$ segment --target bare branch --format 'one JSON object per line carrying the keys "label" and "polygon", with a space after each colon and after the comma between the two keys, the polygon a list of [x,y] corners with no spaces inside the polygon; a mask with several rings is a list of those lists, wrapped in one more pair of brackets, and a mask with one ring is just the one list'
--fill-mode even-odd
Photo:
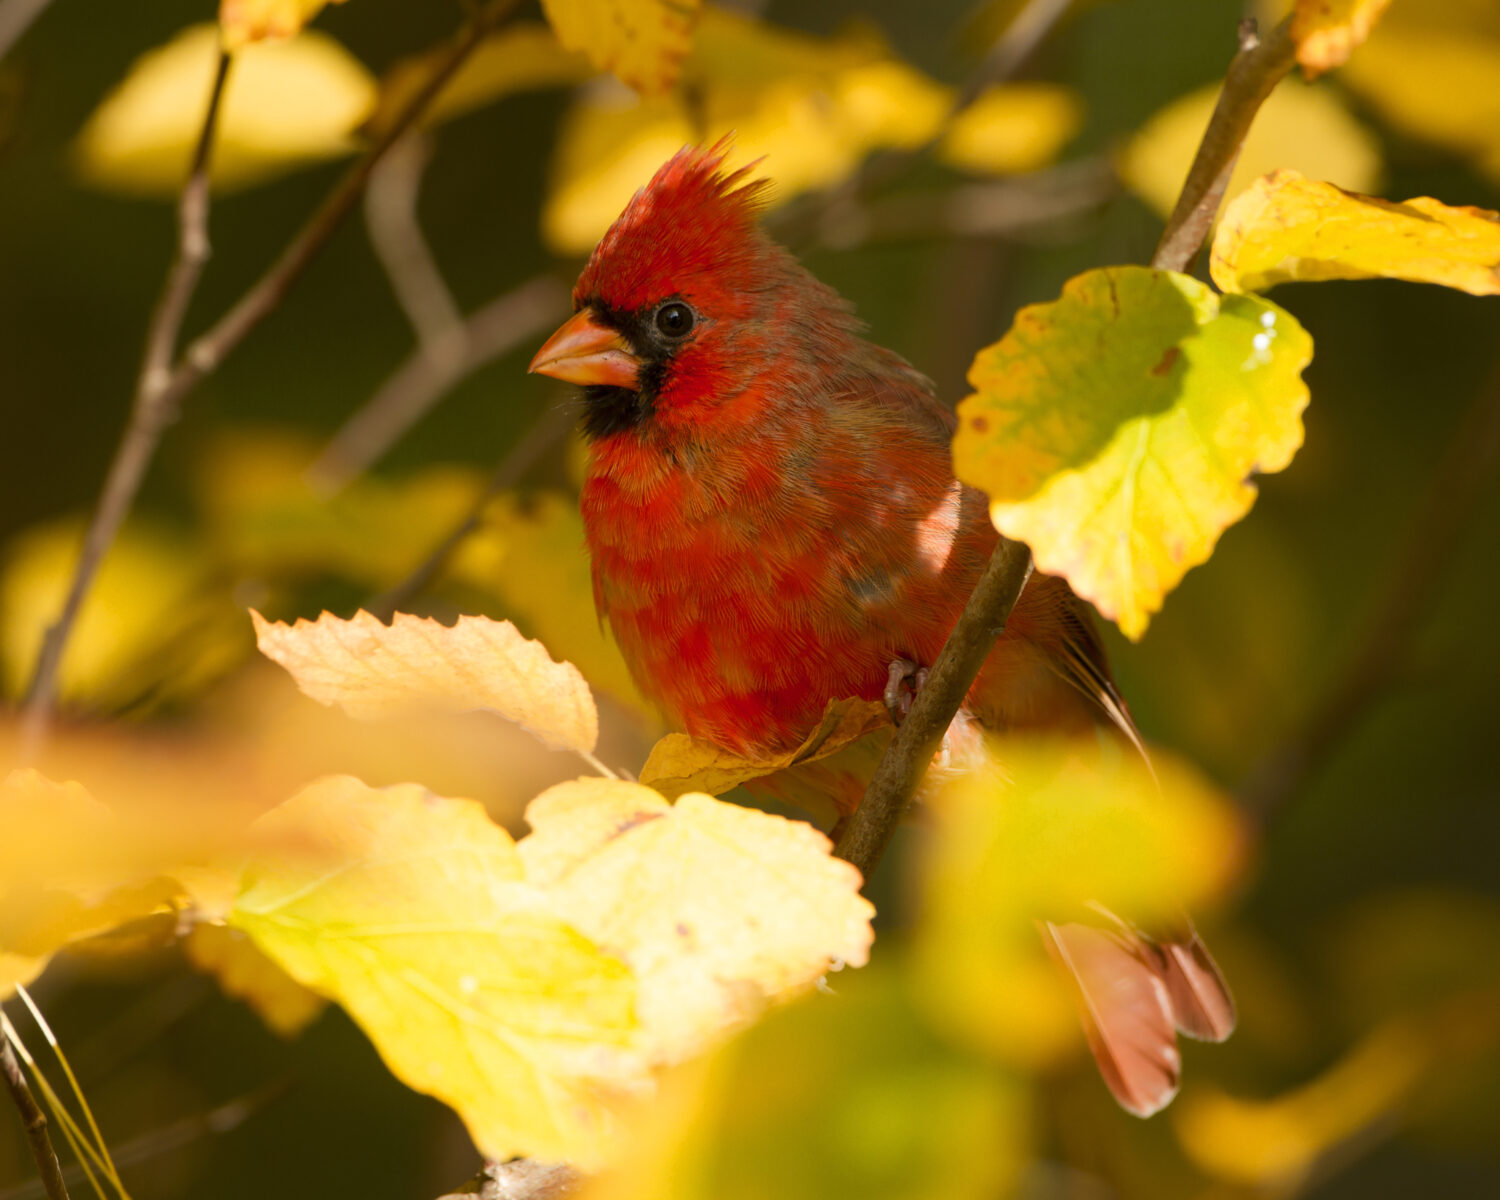
{"label": "bare branch", "polygon": [[4,58],[51,2],[51,0],[0,0],[0,61]]}
{"label": "bare branch", "polygon": [[48,1200],[69,1200],[59,1161],[48,1132],[48,1120],[32,1094],[8,1036],[0,1032],[0,1071],[20,1115],[27,1139]]}
{"label": "bare branch", "polygon": [[176,414],[166,395],[170,364],[184,318],[210,251],[208,232],[210,161],[220,108],[231,66],[230,54],[221,52],[199,137],[177,209],[178,236],[176,252],[147,333],[145,349],[127,426],[112,462],[60,614],[45,635],[28,689],[22,737],[23,759],[30,759],[39,747],[54,703],[63,652],[73,625],[97,570],[130,508],[164,430]]}
{"label": "bare branch", "polygon": [[1408,531],[1392,556],[1384,587],[1364,627],[1358,647],[1326,696],[1290,740],[1266,756],[1251,774],[1239,793],[1244,807],[1263,823],[1270,821],[1312,778],[1345,737],[1408,676],[1413,666],[1413,642],[1436,601],[1449,566],[1478,507],[1495,484],[1500,468],[1500,367],[1499,363],[1456,426]]}

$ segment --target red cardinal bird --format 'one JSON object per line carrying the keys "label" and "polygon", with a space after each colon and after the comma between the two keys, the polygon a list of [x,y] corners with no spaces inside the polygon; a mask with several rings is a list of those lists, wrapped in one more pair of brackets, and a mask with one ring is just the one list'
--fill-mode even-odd
{"label": "red cardinal bird", "polygon": [[[927,380],[897,355],[867,341],[850,305],[765,235],[757,221],[766,183],[721,170],[726,145],[684,149],[659,170],[601,240],[572,292],[576,314],[540,349],[529,369],[583,385],[583,428],[590,450],[582,507],[598,611],[609,621],[636,682],[687,733],[744,755],[767,756],[794,748],[816,727],[830,699],[882,697],[907,668],[933,663],[998,541],[982,494],[956,481],[949,451],[956,421]],[[1111,916],[1100,924],[1043,925],[1051,949],[1075,979],[1091,1045],[1115,1097],[1129,1110],[1146,1116],[1170,1101],[1178,1082],[1175,1030],[1219,1040],[1233,1029],[1233,1004],[1214,964],[1188,925],[1180,939],[1158,942]],[[1104,723],[1140,744],[1085,606],[1061,579],[1034,574],[970,693],[955,728],[1078,730]]]}

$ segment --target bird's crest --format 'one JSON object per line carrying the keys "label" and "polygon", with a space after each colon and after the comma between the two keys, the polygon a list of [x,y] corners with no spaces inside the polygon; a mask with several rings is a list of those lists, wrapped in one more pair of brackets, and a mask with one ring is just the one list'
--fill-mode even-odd
{"label": "bird's crest", "polygon": [[748,178],[756,163],[726,173],[722,168],[731,146],[730,135],[708,147],[689,146],[676,153],[633,198],[596,247],[573,292],[576,306],[595,299],[622,310],[633,310],[679,292],[699,279],[748,282],[746,274],[764,243],[755,224],[770,185],[767,180]]}

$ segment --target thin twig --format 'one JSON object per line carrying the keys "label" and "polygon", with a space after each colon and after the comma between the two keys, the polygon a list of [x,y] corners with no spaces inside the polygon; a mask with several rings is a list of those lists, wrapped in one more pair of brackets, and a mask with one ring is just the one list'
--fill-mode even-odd
{"label": "thin twig", "polygon": [[834,853],[857,866],[867,879],[885,851],[926,770],[979,671],[1005,627],[1032,571],[1031,551],[1023,545],[1002,538],[954,628],[881,761],[860,804],[840,836]]}
{"label": "thin twig", "polygon": [[52,0],[0,0],[0,60],[3,60],[32,24],[50,4]]}
{"label": "thin twig", "polygon": [[543,275],[534,278],[487,303],[463,321],[450,337],[458,353],[433,353],[430,344],[423,341],[362,407],[343,424],[308,470],[308,479],[314,488],[325,495],[335,494],[382,456],[426,412],[459,382],[529,338],[546,332],[567,310],[568,289],[555,278]]}
{"label": "thin twig", "polygon": [[[411,127],[484,37],[516,8],[519,0],[491,0],[464,25],[428,79],[344,176],[279,257],[240,300],[205,333],[192,342],[181,360],[165,376],[146,370],[142,378],[151,380],[153,397],[149,422],[132,419],[117,453],[90,527],[62,613],[47,633],[27,694],[22,746],[28,759],[35,755],[50,719],[62,656],[76,616],[104,554],[132,503],[166,425],[185,397],[274,310],[355,207],[373,169],[394,143]],[[211,142],[213,106],[201,143]],[[164,294],[163,310],[176,299]],[[154,331],[147,346],[157,344]]]}
{"label": "thin twig", "polygon": [[1346,736],[1412,672],[1414,641],[1441,590],[1446,572],[1482,500],[1495,485],[1500,468],[1500,368],[1498,364],[1454,429],[1407,534],[1392,556],[1385,585],[1352,656],[1330,690],[1291,739],[1265,757],[1251,773],[1239,794],[1244,807],[1263,823],[1270,821],[1311,779]]}
{"label": "thin twig", "polygon": [[20,1115],[32,1155],[48,1200],[68,1200],[68,1193],[59,1161],[49,1135],[47,1118],[32,1094],[8,1037],[0,1035],[0,1071]]}
{"label": "thin twig", "polygon": [[170,365],[184,317],[210,252],[208,233],[210,162],[219,113],[232,63],[229,53],[221,52],[189,173],[179,199],[177,215],[178,233],[176,252],[147,333],[145,349],[127,426],[112,462],[60,614],[46,632],[26,696],[26,709],[22,737],[23,759],[29,760],[40,746],[54,701],[63,652],[70,632],[93,579],[131,505],[164,430],[174,417],[174,405],[166,396]]}
{"label": "thin twig", "polygon": [[1229,68],[1215,108],[1176,204],[1150,263],[1154,268],[1179,271],[1187,270],[1211,230],[1245,137],[1262,104],[1295,63],[1295,45],[1290,34],[1290,15],[1261,40],[1254,19],[1241,20],[1238,31],[1239,49]]}
{"label": "thin twig", "polygon": [[565,407],[552,407],[544,411],[501,460],[467,513],[409,576],[370,602],[366,608],[381,620],[389,622],[395,612],[405,610],[435,579],[458,546],[479,527],[486,509],[495,496],[518,483],[547,449],[563,437],[576,420],[576,414]]}

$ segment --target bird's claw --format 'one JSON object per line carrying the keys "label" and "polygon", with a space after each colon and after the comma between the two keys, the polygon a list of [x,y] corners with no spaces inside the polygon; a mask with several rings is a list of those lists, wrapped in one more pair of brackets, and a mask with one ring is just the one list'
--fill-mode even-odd
{"label": "bird's claw", "polygon": [[909,713],[917,693],[925,683],[929,673],[927,668],[919,668],[911,659],[897,658],[890,663],[887,683],[882,696],[894,723],[899,725]]}

